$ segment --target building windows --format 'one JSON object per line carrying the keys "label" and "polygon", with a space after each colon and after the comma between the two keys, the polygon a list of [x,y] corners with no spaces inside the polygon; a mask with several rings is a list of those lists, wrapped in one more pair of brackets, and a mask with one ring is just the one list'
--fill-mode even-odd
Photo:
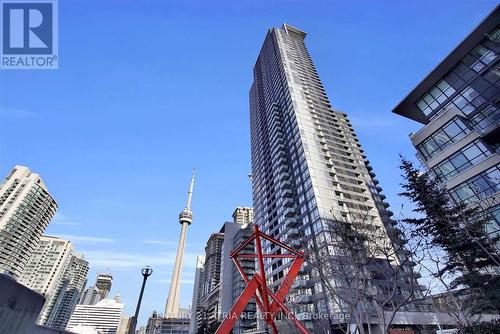
{"label": "building windows", "polygon": [[471,125],[477,130],[483,132],[487,131],[492,128],[497,126],[500,122],[500,112],[497,106],[491,105],[485,108],[474,115],[471,119]]}
{"label": "building windows", "polygon": [[494,60],[497,56],[494,51],[491,50],[483,45],[479,45],[464,58],[463,62],[472,69],[477,72],[479,72]]}
{"label": "building windows", "polygon": [[[493,81],[489,79],[491,75],[485,74],[477,79],[479,73],[492,64],[497,58],[498,54],[494,51],[496,47],[496,39],[499,34],[498,29],[491,34],[479,45],[475,48],[465,57],[441,80],[434,86],[416,103],[418,108],[427,116],[434,114],[441,108],[447,99],[452,97],[455,92],[460,91],[461,93],[452,100],[443,110],[453,104],[467,114],[471,113],[481,104],[499,92],[488,85],[485,79],[489,81],[493,84],[499,79],[497,75]],[[468,84],[467,88],[461,88]],[[495,71],[489,70],[488,73]]]}
{"label": "building windows", "polygon": [[492,33],[488,35],[488,39],[496,43],[500,43],[500,28],[496,28]]}
{"label": "building windows", "polygon": [[489,218],[486,227],[488,233],[499,233],[500,231],[500,205],[495,206],[489,210],[488,215],[489,213]]}
{"label": "building windows", "polygon": [[497,165],[461,184],[455,187],[450,190],[450,195],[456,203],[466,203],[472,201],[478,201],[486,198],[494,194],[500,190],[500,165]]}
{"label": "building windows", "polygon": [[480,140],[476,140],[432,169],[433,173],[440,179],[444,181],[448,180],[481,161],[492,154],[484,145]]}
{"label": "building windows", "polygon": [[421,153],[426,160],[428,160],[435,156],[453,143],[459,140],[465,136],[470,131],[461,119],[456,117],[449,122],[441,129],[436,132],[428,138],[423,142],[416,147]]}
{"label": "building windows", "polygon": [[[498,87],[500,87],[499,81],[500,79],[500,75],[499,68],[495,67],[486,72],[481,76],[490,83],[492,84],[490,88],[491,92],[487,91],[485,95],[488,97],[491,96],[498,94]],[[496,85],[496,87],[495,87],[492,85]]]}
{"label": "building windows", "polygon": [[478,107],[486,101],[475,89],[470,86],[468,86],[455,97],[450,104],[447,105],[445,109],[453,106],[463,111],[467,115],[471,113]]}
{"label": "building windows", "polygon": [[456,91],[445,79],[442,79],[425,95],[420,99],[417,103],[418,108],[426,115],[428,115],[438,108],[449,97]]}

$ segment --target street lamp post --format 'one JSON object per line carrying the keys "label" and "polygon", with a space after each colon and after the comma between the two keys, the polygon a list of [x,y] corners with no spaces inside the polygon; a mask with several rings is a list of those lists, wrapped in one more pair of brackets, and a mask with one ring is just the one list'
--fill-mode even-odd
{"label": "street lamp post", "polygon": [[132,317],[129,329],[129,334],[135,334],[137,323],[138,316],[141,304],[147,278],[151,275],[153,271],[151,267],[147,266],[141,270],[141,272],[143,277],[143,281],[139,297],[136,308],[135,315]]}

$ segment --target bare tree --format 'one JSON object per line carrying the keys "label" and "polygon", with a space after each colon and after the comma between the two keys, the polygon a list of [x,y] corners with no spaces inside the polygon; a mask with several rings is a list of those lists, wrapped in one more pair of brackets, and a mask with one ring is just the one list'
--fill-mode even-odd
{"label": "bare tree", "polygon": [[[386,226],[379,220],[368,214],[350,214],[349,219],[343,218],[332,220],[327,223],[317,238],[318,242],[314,249],[309,249],[308,263],[312,268],[311,275],[322,277],[324,293],[330,302],[331,311],[344,312],[350,314],[352,322],[356,327],[360,334],[371,333],[373,324],[380,327],[387,334],[397,313],[410,305],[426,299],[427,295],[417,281],[418,274],[413,269],[415,262],[419,261],[419,245],[415,245],[411,250],[404,249],[404,245],[408,241],[406,236],[394,226]],[[346,333],[349,329],[349,324],[346,324]]]}
{"label": "bare tree", "polygon": [[428,286],[428,291],[433,294],[428,298],[432,303],[432,310],[441,313],[445,313],[455,320],[456,324],[461,328],[469,326],[476,321],[480,319],[480,315],[476,314],[475,307],[470,303],[475,301],[468,296],[467,289],[453,287],[452,282],[457,276],[446,270],[447,254],[444,250],[433,244],[426,238],[415,232],[415,227],[409,225],[405,225],[405,234],[412,236],[409,242],[410,248],[413,244],[417,243],[421,246],[416,250],[420,259],[415,267],[418,272],[422,274]]}

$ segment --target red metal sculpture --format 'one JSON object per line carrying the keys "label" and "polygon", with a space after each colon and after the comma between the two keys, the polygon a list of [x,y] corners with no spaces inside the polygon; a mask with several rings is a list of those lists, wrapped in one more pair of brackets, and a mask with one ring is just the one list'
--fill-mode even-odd
{"label": "red metal sculpture", "polygon": [[[254,225],[254,232],[250,237],[231,252],[231,257],[243,279],[247,285],[231,309],[229,313],[217,330],[215,334],[228,334],[231,330],[249,301],[253,297],[262,313],[263,317],[266,322],[273,330],[274,334],[278,334],[275,322],[276,317],[281,311],[287,317],[292,320],[302,334],[310,334],[305,327],[284,304],[285,298],[304,261],[304,253],[296,250],[288,246],[260,231],[257,225]],[[267,287],[264,266],[264,258],[289,258],[293,260],[288,272],[276,294],[275,294]],[[244,272],[238,259],[257,259],[258,263],[259,271],[254,274],[252,279],[249,279]],[[262,239],[266,240],[276,245],[289,252],[286,254],[263,254],[262,249]],[[239,254],[243,249],[254,240],[255,242],[256,254]]]}

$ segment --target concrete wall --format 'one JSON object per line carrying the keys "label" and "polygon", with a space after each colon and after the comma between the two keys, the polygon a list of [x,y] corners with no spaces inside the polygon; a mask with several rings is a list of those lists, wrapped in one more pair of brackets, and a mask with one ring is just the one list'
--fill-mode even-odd
{"label": "concrete wall", "polygon": [[41,295],[17,282],[12,278],[4,274],[0,274],[0,333],[19,334],[31,334],[41,310],[45,302],[45,298]]}
{"label": "concrete wall", "polygon": [[70,332],[58,330],[46,327],[35,325],[45,301],[45,297],[19,283],[11,277],[4,274],[0,274],[0,334],[71,334]]}

